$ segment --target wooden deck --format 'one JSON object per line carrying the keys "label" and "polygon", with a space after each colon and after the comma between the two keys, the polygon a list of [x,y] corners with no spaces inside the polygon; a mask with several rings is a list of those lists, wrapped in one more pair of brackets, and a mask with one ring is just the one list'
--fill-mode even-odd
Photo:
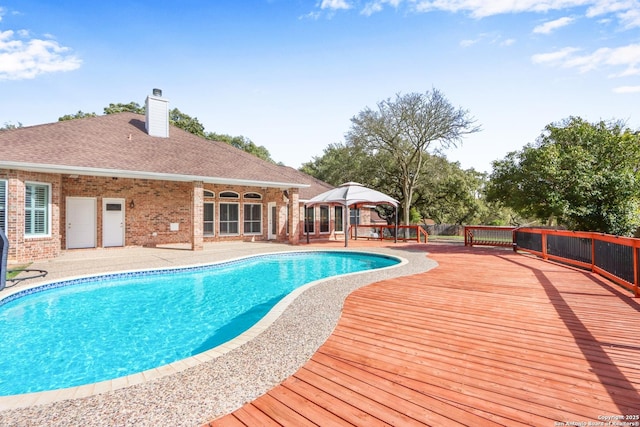
{"label": "wooden deck", "polygon": [[429,244],[415,246],[424,248],[440,266],[423,274],[375,283],[356,291],[347,298],[341,319],[333,334],[304,367],[265,395],[226,416],[210,422],[207,426],[267,426],[272,425],[369,426],[456,425],[479,426],[501,425],[556,426],[565,423],[595,423],[611,416],[630,416],[613,421],[638,422],[640,413],[640,301],[604,279],[586,272],[503,250]]}

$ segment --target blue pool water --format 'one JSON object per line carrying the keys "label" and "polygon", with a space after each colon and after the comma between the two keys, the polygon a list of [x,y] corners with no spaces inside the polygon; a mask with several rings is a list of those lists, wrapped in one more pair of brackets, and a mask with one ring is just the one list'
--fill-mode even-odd
{"label": "blue pool water", "polygon": [[202,267],[114,274],[56,283],[22,292],[0,301],[0,396],[65,388],[121,377],[163,365],[201,353],[238,336],[259,321],[278,301],[298,287],[316,280],[343,274],[391,266],[399,262],[395,258],[351,252],[297,252],[261,256]]}

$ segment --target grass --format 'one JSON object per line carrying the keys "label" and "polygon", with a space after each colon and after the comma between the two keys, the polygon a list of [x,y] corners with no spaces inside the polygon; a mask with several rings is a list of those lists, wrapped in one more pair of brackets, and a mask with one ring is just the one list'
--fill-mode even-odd
{"label": "grass", "polygon": [[438,240],[445,241],[455,241],[464,242],[464,236],[455,236],[435,235],[429,235],[429,241],[440,241]]}
{"label": "grass", "polygon": [[30,264],[26,264],[28,265],[15,266],[17,267],[11,268],[8,272],[7,270],[6,279],[9,280],[14,278],[24,270],[28,268]]}

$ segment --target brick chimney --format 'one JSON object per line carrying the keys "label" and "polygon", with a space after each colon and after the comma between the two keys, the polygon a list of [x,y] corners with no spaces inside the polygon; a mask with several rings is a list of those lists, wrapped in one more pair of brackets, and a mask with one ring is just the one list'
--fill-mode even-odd
{"label": "brick chimney", "polygon": [[146,115],[145,125],[148,135],[153,136],[167,138],[169,137],[169,101],[162,97],[162,89],[153,89],[152,95],[147,96],[145,103]]}

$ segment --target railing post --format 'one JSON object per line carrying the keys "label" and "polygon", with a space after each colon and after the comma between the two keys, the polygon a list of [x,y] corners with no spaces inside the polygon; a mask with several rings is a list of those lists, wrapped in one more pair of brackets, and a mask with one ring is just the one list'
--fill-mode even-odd
{"label": "railing post", "polygon": [[[594,272],[595,270],[596,260],[595,241],[595,236],[591,236],[591,271]],[[636,265],[635,267],[636,262],[634,260],[634,271],[635,273]]]}
{"label": "railing post", "polygon": [[542,256],[544,260],[548,260],[547,247],[547,235],[546,230],[542,230],[541,233],[541,244]]}
{"label": "railing post", "polygon": [[640,278],[639,276],[640,274],[638,266],[638,258],[640,254],[640,248],[636,247],[634,247],[633,267],[634,269],[634,286],[633,290],[634,294],[634,297],[639,298],[640,296],[640,288],[639,286]]}

